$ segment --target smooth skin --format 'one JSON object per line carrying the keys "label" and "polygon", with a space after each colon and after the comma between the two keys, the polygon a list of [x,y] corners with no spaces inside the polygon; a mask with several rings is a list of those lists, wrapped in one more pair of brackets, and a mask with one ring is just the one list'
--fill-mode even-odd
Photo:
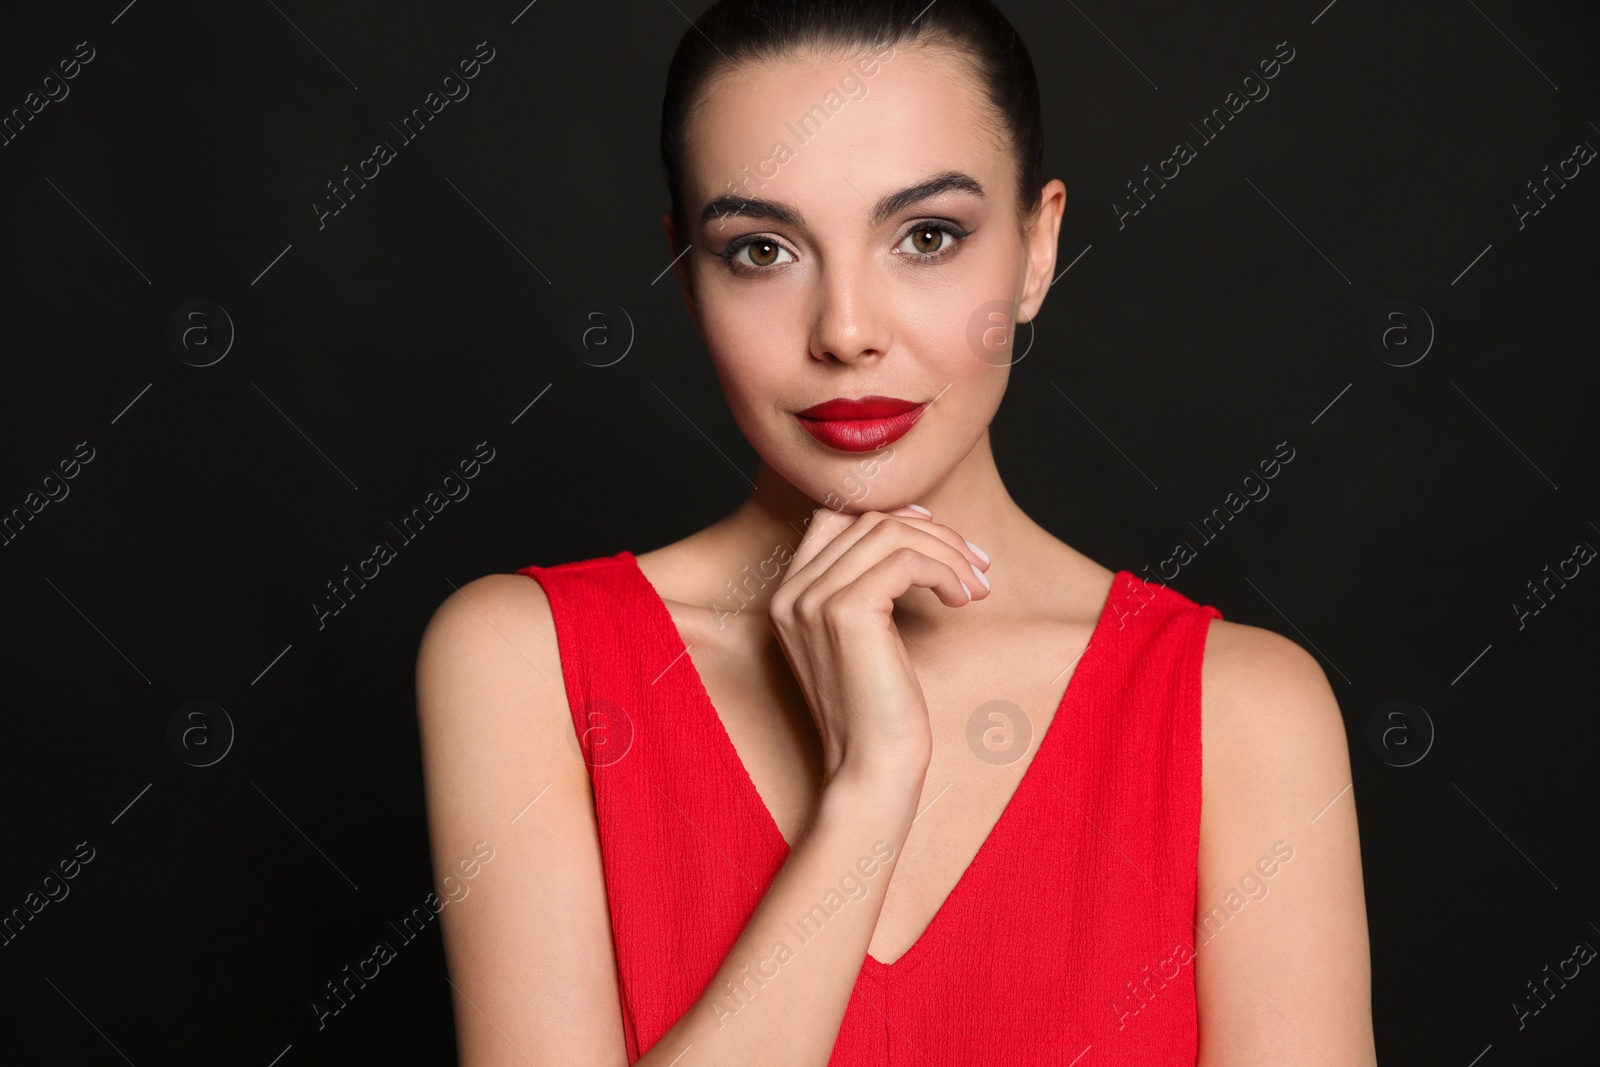
{"label": "smooth skin", "polygon": [[[968,318],[989,300],[1009,301],[1020,323],[1037,315],[1053,277],[1066,187],[1047,182],[1031,217],[1017,210],[1012,159],[977,86],[951,52],[921,45],[897,50],[856,98],[748,198],[783,206],[700,212],[782,135],[783,121],[822,100],[860,56],[805,54],[749,67],[716,79],[695,122],[684,192],[690,234],[667,233],[684,298],[738,424],[761,457],[755,489],[736,511],[681,541],[639,555],[639,566],[663,598],[754,785],[793,850],[718,976],[766,956],[781,926],[882,838],[897,857],[829,926],[830,952],[801,952],[725,1026],[702,997],[638,1063],[670,1065],[690,1045],[695,1064],[825,1064],[865,953],[892,963],[914,944],[980,848],[1032,758],[999,767],[972,758],[964,734],[971,709],[999,696],[1021,705],[1042,737],[1107,597],[1113,573],[1040,528],[1011,499],[994,464],[987,430],[1009,379],[1005,363],[967,349]],[[431,844],[439,884],[481,839],[497,849],[467,897],[441,913],[462,1064],[625,1064],[614,958],[588,772],[578,752],[547,601],[537,581],[502,573],[473,580],[437,608],[418,649],[417,694]],[[1202,667],[1203,787],[1197,925],[1282,840],[1295,857],[1194,956],[1202,1067],[1247,1063],[1375,1065],[1367,933],[1355,807],[1343,719],[1320,665],[1294,642],[1260,628],[1213,620]],[[874,472],[808,437],[792,413],[828,398],[872,393],[935,402]],[[725,586],[784,546],[794,558],[740,610],[729,611]],[[887,205],[885,197],[954,174],[971,180]]]}

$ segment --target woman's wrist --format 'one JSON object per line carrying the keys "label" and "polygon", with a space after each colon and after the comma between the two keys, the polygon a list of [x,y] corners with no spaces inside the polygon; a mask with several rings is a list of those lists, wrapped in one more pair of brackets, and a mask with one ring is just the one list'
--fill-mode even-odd
{"label": "woman's wrist", "polygon": [[822,805],[848,812],[873,812],[894,819],[908,810],[914,815],[925,778],[928,762],[926,758],[908,758],[870,761],[864,759],[843,761],[823,786]]}

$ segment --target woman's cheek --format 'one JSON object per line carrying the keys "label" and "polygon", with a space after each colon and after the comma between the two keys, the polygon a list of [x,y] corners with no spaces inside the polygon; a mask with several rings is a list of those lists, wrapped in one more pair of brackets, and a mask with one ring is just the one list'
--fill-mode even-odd
{"label": "woman's cheek", "polygon": [[714,358],[713,364],[724,394],[736,423],[753,446],[771,438],[775,430],[766,420],[773,418],[772,412],[778,411],[780,398],[794,395],[794,385],[772,374],[772,370],[782,364],[771,339],[752,341],[726,349],[712,348],[725,354]]}

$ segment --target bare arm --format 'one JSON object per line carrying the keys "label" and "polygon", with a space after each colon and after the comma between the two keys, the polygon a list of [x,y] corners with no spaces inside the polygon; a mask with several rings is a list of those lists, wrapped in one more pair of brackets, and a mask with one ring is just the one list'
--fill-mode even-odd
{"label": "bare arm", "polygon": [[417,704],[429,830],[436,889],[443,900],[459,895],[447,879],[460,879],[456,863],[484,840],[495,856],[469,884],[469,894],[442,907],[440,918],[453,1001],[459,1059],[463,1067],[565,1063],[583,1067],[626,1064],[609,922],[587,768],[564,736],[572,734],[548,604],[536,582],[523,575],[489,575],[467,584],[438,607],[422,637],[417,664]]}
{"label": "bare arm", "polygon": [[[706,992],[640,1063],[667,1065],[692,1047],[681,1063],[728,1065],[776,1064],[825,1066],[831,1056],[849,999],[874,931],[895,862],[875,863],[878,855],[898,856],[913,820],[919,788],[884,790],[866,784],[836,780],[825,789],[817,817],[791,853]],[[867,888],[863,897],[832,913],[817,936],[802,945],[787,927],[821,904],[848,873]],[[737,1001],[727,990],[730,985],[740,993]]]}
{"label": "bare arm", "polygon": [[1312,656],[1286,638],[1262,629],[1212,620],[1203,670],[1203,788],[1195,960],[1200,1033],[1198,1067],[1250,1062],[1347,1067],[1374,1067],[1376,1063],[1370,1000],[1370,960],[1354,795],[1343,718],[1320,666]]}
{"label": "bare arm", "polygon": [[[460,1062],[466,1067],[539,1064],[610,1065],[626,1063],[611,935],[588,771],[578,755],[547,601],[539,584],[523,575],[490,575],[470,583],[439,606],[422,639],[417,666],[417,697],[431,844],[440,897],[452,900],[440,914],[453,995]],[[670,1065],[692,1044],[694,1048],[678,1065],[826,1064],[877,921],[895,861],[910,829],[927,759],[866,774],[851,766],[829,780],[812,825],[794,848],[710,986],[639,1064]],[[800,945],[784,925],[811,910],[848,872],[867,887],[865,895],[832,914],[816,938]],[[458,864],[482,840],[494,849],[494,858],[464,884]],[[725,981],[745,990],[741,1001],[727,996]]]}

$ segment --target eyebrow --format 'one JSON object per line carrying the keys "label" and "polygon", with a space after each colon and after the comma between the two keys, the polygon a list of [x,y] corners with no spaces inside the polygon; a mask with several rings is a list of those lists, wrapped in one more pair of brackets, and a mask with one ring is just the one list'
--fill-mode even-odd
{"label": "eyebrow", "polygon": [[[986,195],[982,185],[967,174],[957,171],[946,171],[901,190],[884,195],[874,207],[869,218],[869,226],[877,226],[888,218],[920,202],[948,192],[966,192],[982,198]],[[715,197],[704,206],[700,218],[702,226],[714,218],[741,217],[756,219],[769,219],[786,226],[804,228],[803,217],[798,209],[783,202],[729,195]]]}

